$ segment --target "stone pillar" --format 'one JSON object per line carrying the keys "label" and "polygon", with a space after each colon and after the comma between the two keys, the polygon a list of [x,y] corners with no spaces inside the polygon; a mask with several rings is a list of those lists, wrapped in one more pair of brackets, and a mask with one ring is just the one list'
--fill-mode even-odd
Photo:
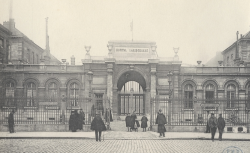
{"label": "stone pillar", "polygon": [[156,96],[156,71],[151,69],[151,87],[150,92],[151,98]]}
{"label": "stone pillar", "polygon": [[117,117],[117,111],[118,113],[117,109],[114,109],[118,107],[117,101],[114,101],[113,98],[113,69],[115,68],[113,68],[115,60],[112,58],[107,58],[109,59],[105,59],[105,61],[107,65],[107,98],[110,100],[110,104],[111,112],[113,114],[113,118],[116,119]]}
{"label": "stone pillar", "polygon": [[146,92],[144,92],[145,98],[145,112],[146,114],[150,114],[151,112],[151,104],[150,93],[150,89],[146,89]]}
{"label": "stone pillar", "polygon": [[61,102],[60,108],[62,112],[61,120],[62,124],[65,124],[65,117],[66,111],[65,113],[67,105],[66,104],[67,99],[65,95],[62,95],[61,99],[60,103]]}

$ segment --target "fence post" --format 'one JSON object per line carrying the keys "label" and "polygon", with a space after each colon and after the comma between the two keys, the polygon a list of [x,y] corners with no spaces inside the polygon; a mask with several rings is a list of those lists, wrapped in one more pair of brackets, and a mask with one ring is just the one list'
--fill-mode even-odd
{"label": "fence post", "polygon": [[[171,118],[172,120],[171,114],[173,113],[172,110],[172,103],[170,99],[170,96],[167,103],[168,105],[168,124],[171,125],[171,120],[172,122]],[[167,100],[167,99],[166,98],[166,100]]]}
{"label": "fence post", "polygon": [[247,114],[247,133],[250,133],[250,111],[248,109]]}
{"label": "fence post", "polygon": [[62,124],[65,124],[65,117],[66,103],[66,97],[64,97],[64,94],[61,100],[61,104],[62,116]]}

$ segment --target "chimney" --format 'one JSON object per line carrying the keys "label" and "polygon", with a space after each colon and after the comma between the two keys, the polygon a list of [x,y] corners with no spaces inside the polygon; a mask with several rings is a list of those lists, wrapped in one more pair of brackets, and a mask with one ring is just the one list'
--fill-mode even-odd
{"label": "chimney", "polygon": [[239,58],[238,47],[238,36],[239,32],[237,30],[236,35],[237,39],[236,44],[236,55],[235,53],[236,57],[234,58],[238,59]]}
{"label": "chimney", "polygon": [[75,58],[73,54],[71,57],[71,65],[75,65]]}
{"label": "chimney", "polygon": [[8,29],[12,32],[12,36],[14,33],[15,24],[12,14],[12,0],[10,0],[10,4],[9,13],[9,25]]}
{"label": "chimney", "polygon": [[243,38],[243,35],[241,33],[241,38]]}

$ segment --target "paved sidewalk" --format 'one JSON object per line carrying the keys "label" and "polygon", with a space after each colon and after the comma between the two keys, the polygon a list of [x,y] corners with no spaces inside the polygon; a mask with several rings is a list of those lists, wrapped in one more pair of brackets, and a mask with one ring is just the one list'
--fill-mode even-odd
{"label": "paved sidewalk", "polygon": [[[165,133],[166,137],[159,137],[159,133],[149,131],[145,132],[134,132],[114,131],[105,131],[104,133],[103,131],[104,139],[109,140],[152,140],[150,139],[159,140],[210,140],[212,134],[208,133],[204,133],[184,132],[167,132]],[[94,132],[84,132],[78,131],[80,132],[20,132],[16,133],[0,132],[0,139],[95,139],[95,137]],[[223,136],[223,140],[238,141],[250,141],[250,133],[224,133]],[[217,132],[214,139],[218,139],[218,137],[219,133]]]}

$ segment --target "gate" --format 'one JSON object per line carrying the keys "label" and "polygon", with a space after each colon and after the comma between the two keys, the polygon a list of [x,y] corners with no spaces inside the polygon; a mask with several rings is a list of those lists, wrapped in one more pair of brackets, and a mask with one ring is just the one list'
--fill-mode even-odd
{"label": "gate", "polygon": [[145,101],[144,94],[132,94],[134,95],[128,94],[119,94],[118,99],[119,97],[118,106],[119,115],[124,115],[124,116],[128,114],[132,113],[133,110],[135,110],[137,115],[143,115],[145,112]]}

